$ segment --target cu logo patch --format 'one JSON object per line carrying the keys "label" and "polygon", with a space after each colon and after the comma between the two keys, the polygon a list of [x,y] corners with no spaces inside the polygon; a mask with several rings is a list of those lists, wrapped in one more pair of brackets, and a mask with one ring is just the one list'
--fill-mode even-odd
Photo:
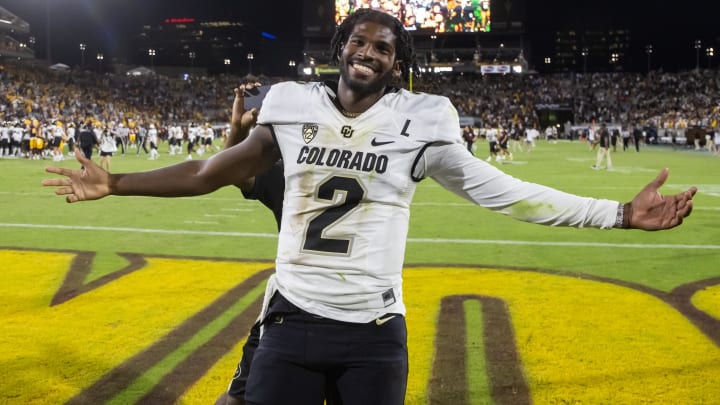
{"label": "cu logo patch", "polygon": [[351,126],[346,125],[341,128],[341,135],[345,138],[351,138],[354,132],[354,131]]}
{"label": "cu logo patch", "polygon": [[[408,308],[410,372],[406,404],[641,403],[714,403],[720,395],[720,279],[694,283],[668,292],[601,279],[585,279],[536,270],[409,267],[404,270],[404,298]],[[109,274],[92,273],[93,252],[0,250],[3,270],[0,274],[0,359],[6,372],[0,382],[0,403],[85,404],[93,403],[142,404],[208,404],[227,387],[241,354],[241,346],[257,314],[272,263],[122,255],[128,265]]]}

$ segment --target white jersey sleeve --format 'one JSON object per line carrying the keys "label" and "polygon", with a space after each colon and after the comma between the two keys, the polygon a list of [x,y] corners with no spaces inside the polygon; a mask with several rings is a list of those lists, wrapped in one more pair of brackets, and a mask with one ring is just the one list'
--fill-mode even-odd
{"label": "white jersey sleeve", "polygon": [[617,201],[589,198],[566,193],[549,187],[522,181],[507,174],[468,153],[465,149],[456,145],[434,144],[425,151],[416,171],[418,177],[430,176],[445,188],[458,195],[479,205],[523,221],[541,224],[584,227],[612,228],[615,222],[618,205]]}

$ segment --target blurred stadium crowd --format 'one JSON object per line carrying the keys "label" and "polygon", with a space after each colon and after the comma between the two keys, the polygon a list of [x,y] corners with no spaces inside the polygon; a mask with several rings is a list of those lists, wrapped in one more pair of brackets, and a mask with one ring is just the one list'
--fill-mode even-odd
{"label": "blurred stadium crowd", "polygon": [[[524,138],[528,129],[535,129],[548,138],[585,139],[596,123],[607,123],[623,134],[641,127],[646,143],[669,143],[709,149],[720,136],[720,73],[716,70],[694,70],[680,73],[653,72],[649,74],[617,73],[530,75],[426,75],[415,79],[413,90],[445,95],[454,103],[461,117],[461,124],[471,126],[481,138],[490,130],[509,133],[512,138]],[[94,129],[99,138],[104,130],[117,139],[123,153],[128,146],[144,147],[150,125],[158,129],[158,142],[168,142],[172,128],[181,127],[180,142],[187,143],[200,135],[193,129],[210,128],[214,138],[221,138],[228,129],[234,87],[247,78],[224,75],[207,77],[173,78],[161,76],[139,77],[90,73],[55,73],[42,68],[10,63],[0,67],[0,157],[61,158],[65,144],[70,149],[78,142],[77,133],[82,126]],[[288,78],[258,77],[260,83],[271,84]],[[554,111],[552,120],[541,111]],[[168,151],[180,153],[177,144]]]}

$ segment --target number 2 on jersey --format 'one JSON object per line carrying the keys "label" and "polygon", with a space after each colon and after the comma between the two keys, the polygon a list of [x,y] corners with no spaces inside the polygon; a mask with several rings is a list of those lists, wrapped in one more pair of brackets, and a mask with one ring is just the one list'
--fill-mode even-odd
{"label": "number 2 on jersey", "polygon": [[[318,186],[316,193],[316,199],[329,201],[333,205],[323,211],[309,222],[305,234],[303,246],[303,251],[309,251],[332,254],[349,255],[350,251],[351,238],[343,239],[326,238],[324,234],[326,230],[343,218],[358,205],[365,195],[365,191],[357,178],[334,176],[329,178]],[[339,196],[340,202],[335,201]]]}

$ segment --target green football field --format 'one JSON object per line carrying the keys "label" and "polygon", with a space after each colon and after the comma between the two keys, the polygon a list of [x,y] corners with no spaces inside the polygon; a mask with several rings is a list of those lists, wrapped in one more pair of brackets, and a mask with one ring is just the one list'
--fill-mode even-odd
{"label": "green football field", "polygon": [[[414,200],[405,260],[411,369],[407,403],[717,403],[720,391],[720,158],[703,151],[656,146],[613,153],[614,171],[591,171],[596,156],[583,142],[540,143],[530,152],[516,152],[514,161],[496,165],[515,177],[581,195],[628,201],[666,166],[671,173],[661,192],[672,195],[696,185],[693,214],[679,228],[661,232],[557,228],[522,223],[473,205],[428,180],[421,182]],[[39,183],[50,176],[43,169],[54,162],[2,159],[0,254],[8,269],[2,277],[0,308],[8,322],[0,329],[0,369],[0,403],[89,403],[152,403],[161,398],[172,403],[210,403],[231,377],[241,338],[222,350],[201,372],[188,376],[179,371],[234,321],[233,311],[251,313],[262,288],[248,287],[235,302],[175,343],[171,337],[236,286],[238,280],[265,279],[275,253],[276,227],[271,213],[256,201],[246,201],[233,186],[202,197],[167,199],[111,196],[100,201],[70,204]],[[112,172],[147,170],[178,162],[185,157],[163,155],[153,162],[133,151],[112,159]],[[66,275],[84,259],[86,269],[72,292]],[[158,346],[167,354],[152,361],[127,362]],[[487,328],[505,315],[508,329],[499,336]],[[146,276],[148,280],[120,288],[118,282]],[[238,323],[239,337],[244,336],[250,318]],[[486,158],[486,144],[478,142],[477,157]],[[70,159],[57,165],[76,168],[78,163]],[[47,379],[48,385],[34,386],[37,378]],[[506,312],[493,310],[497,298]],[[129,376],[125,367],[143,369]],[[58,299],[61,288],[70,295]],[[125,300],[127,308],[112,308]],[[120,313],[128,316],[104,322]],[[166,398],[160,392],[175,392]]]}

